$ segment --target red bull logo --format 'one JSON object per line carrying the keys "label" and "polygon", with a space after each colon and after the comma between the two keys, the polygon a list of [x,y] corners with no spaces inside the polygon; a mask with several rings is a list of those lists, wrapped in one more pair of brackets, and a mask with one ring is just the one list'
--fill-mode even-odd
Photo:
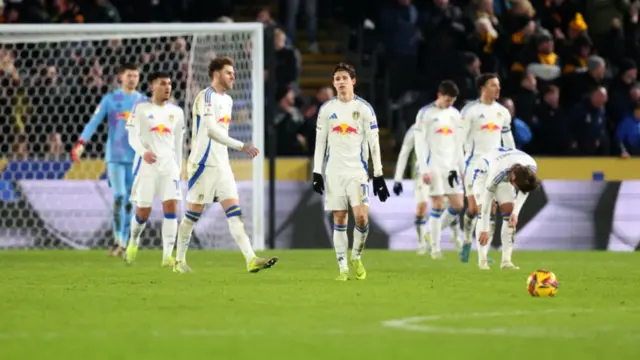
{"label": "red bull logo", "polygon": [[449,127],[445,127],[447,126],[440,128],[439,128],[434,132],[440,134],[441,134],[445,136],[452,134],[453,134],[453,130]]}
{"label": "red bull logo", "polygon": [[116,114],[116,118],[119,120],[127,121],[130,115],[130,111],[123,111],[125,112],[120,112]]}
{"label": "red bull logo", "polygon": [[230,116],[228,115],[226,115],[217,120],[217,123],[222,124],[228,126],[231,120]]}
{"label": "red bull logo", "polygon": [[342,135],[353,134],[358,134],[358,133],[357,129],[347,124],[342,123],[333,127],[332,127],[331,131],[334,132],[338,133]]}
{"label": "red bull logo", "polygon": [[481,126],[480,129],[482,130],[486,130],[492,132],[498,130],[500,130],[500,127],[494,123],[492,122],[490,122],[486,124]]}
{"label": "red bull logo", "polygon": [[150,127],[150,132],[154,132],[160,135],[167,134],[171,134],[171,129],[162,124],[159,125],[151,128]]}

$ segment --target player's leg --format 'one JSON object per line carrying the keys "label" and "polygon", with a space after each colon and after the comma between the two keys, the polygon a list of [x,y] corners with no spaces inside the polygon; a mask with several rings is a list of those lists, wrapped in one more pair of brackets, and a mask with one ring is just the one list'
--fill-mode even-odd
{"label": "player's leg", "polygon": [[136,204],[136,210],[130,221],[131,225],[130,237],[127,246],[124,261],[131,264],[135,259],[139,245],[141,233],[146,226],[148,218],[150,214],[153,201],[156,189],[156,180],[154,176],[150,174],[137,174],[134,180],[131,193],[131,201]]}
{"label": "player's leg", "polygon": [[444,229],[444,225],[450,226],[454,223],[454,228],[452,228],[451,235],[451,239],[454,244],[458,250],[461,250],[463,244],[459,237],[458,224],[456,220],[463,208],[464,204],[464,196],[462,188],[458,187],[455,189],[449,189],[448,193],[445,199],[448,200],[448,205],[446,210],[443,216],[443,222],[447,222],[447,224],[442,224]]}
{"label": "player's leg", "polygon": [[470,161],[465,172],[464,182],[465,190],[467,201],[467,209],[463,218],[463,243],[460,255],[460,260],[466,264],[469,260],[471,251],[473,233],[476,227],[477,219],[477,215],[479,211],[474,194],[474,183],[479,175],[478,171],[472,167]]}
{"label": "player's leg", "polygon": [[133,207],[130,197],[132,189],[134,177],[132,166],[132,164],[123,164],[125,171],[125,195],[123,201],[123,219],[125,219],[121,224],[121,234],[125,248],[129,239],[131,222],[128,220],[131,218]]}
{"label": "player's leg", "polygon": [[123,209],[125,201],[126,191],[125,181],[126,175],[124,168],[118,163],[107,163],[107,174],[110,186],[112,190],[114,202],[113,203],[112,222],[113,228],[114,242],[109,253],[112,256],[119,256],[122,254],[125,241],[122,237],[122,223],[127,221],[128,219],[123,217]]}
{"label": "player's leg", "polygon": [[331,211],[333,218],[333,229],[332,238],[340,273],[335,280],[345,281],[349,279],[349,267],[347,258],[348,244],[347,226],[348,224],[348,198],[346,194],[346,189],[347,183],[344,183],[340,177],[328,175],[325,180],[325,190],[326,190],[324,207],[326,211]]}
{"label": "player's leg", "polygon": [[439,259],[443,257],[440,246],[441,242],[442,222],[442,216],[444,212],[444,183],[448,180],[435,170],[431,175],[430,193],[432,206],[429,218],[430,237],[431,255],[432,259]]}
{"label": "player's leg", "polygon": [[418,202],[416,206],[416,216],[415,221],[416,229],[418,240],[418,248],[417,253],[420,255],[424,255],[427,250],[427,239],[429,235],[427,232],[427,222],[425,218],[427,207],[428,209],[428,202],[424,201],[422,202]]}
{"label": "player's leg", "polygon": [[[163,251],[162,256],[162,261],[161,265],[164,267],[170,266],[174,266],[175,261],[172,255],[175,246],[178,227],[177,213],[178,207],[178,201],[174,199],[170,199],[162,202],[164,216],[161,231]],[[175,186],[179,186],[177,182]]]}
{"label": "player's leg", "polygon": [[205,208],[205,205],[213,202],[214,197],[213,184],[215,177],[212,168],[193,164],[188,164],[188,190],[186,198],[187,204],[185,214],[179,226],[177,239],[176,262],[174,269],[175,272],[185,273],[192,270],[187,264],[186,259],[186,255],[195,225],[199,220]]}
{"label": "player's leg", "polygon": [[515,194],[515,190],[511,184],[505,184],[500,184],[496,190],[496,198],[499,203],[499,208],[502,219],[501,237],[502,253],[501,269],[520,269],[512,263],[512,256],[514,244],[515,228],[509,225],[509,221],[514,208]]}
{"label": "player's leg", "polygon": [[[479,202],[482,198],[483,193],[486,189],[487,174],[479,170],[474,177],[471,193],[474,198],[474,204],[476,204],[476,213],[479,213],[482,206]],[[491,244],[490,240],[485,246],[477,242],[478,252],[478,265],[480,269],[485,270],[490,269],[489,265],[488,252]],[[476,235],[476,239],[479,239],[480,228],[474,225]],[[463,258],[463,254],[461,252],[461,260],[468,263],[469,257],[467,252],[466,258]],[[468,249],[470,250],[471,245],[469,242]]]}

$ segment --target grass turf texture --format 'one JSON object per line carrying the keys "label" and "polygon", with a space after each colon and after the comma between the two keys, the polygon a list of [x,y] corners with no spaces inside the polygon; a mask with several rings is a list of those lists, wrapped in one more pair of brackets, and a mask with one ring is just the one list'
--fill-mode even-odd
{"label": "grass turf texture", "polygon": [[[438,262],[408,252],[366,251],[363,258],[369,274],[365,281],[334,282],[338,272],[333,251],[278,251],[280,261],[276,267],[254,275],[246,272],[239,252],[190,251],[189,262],[196,272],[180,275],[160,266],[160,251],[140,251],[136,265],[127,268],[122,261],[107,257],[103,251],[0,251],[0,359],[84,358],[89,359],[368,359],[406,359],[429,356],[446,359],[490,358],[509,359],[640,359],[640,253],[582,252],[516,252],[514,260],[522,269],[518,271],[500,270],[496,264],[490,271],[479,271],[475,263],[460,264],[455,253],[446,253],[446,259]],[[553,270],[560,280],[560,290],[556,298],[531,298],[524,285],[528,274],[539,267]],[[384,321],[432,315],[409,324]]]}

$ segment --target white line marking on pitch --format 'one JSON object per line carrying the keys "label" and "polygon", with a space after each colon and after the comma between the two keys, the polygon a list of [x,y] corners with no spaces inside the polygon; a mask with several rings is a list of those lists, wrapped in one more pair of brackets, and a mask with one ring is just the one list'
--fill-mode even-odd
{"label": "white line marking on pitch", "polygon": [[[552,309],[532,311],[531,310],[496,312],[477,312],[471,313],[441,314],[387,320],[381,323],[382,327],[394,328],[408,331],[423,332],[457,335],[496,335],[522,337],[554,337],[573,338],[594,337],[593,333],[570,332],[565,329],[558,329],[539,327],[512,328],[492,327],[487,327],[483,328],[479,327],[453,327],[432,325],[428,323],[435,323],[441,320],[448,319],[461,319],[465,320],[486,318],[505,317],[515,317],[529,315],[533,315],[557,313],[586,313],[616,311],[623,311],[623,312],[640,310],[640,308],[594,309],[576,309],[567,308],[563,309]],[[614,326],[610,326],[605,329],[598,329],[612,331],[618,329]],[[631,338],[640,336],[640,334],[629,334],[626,336]]]}

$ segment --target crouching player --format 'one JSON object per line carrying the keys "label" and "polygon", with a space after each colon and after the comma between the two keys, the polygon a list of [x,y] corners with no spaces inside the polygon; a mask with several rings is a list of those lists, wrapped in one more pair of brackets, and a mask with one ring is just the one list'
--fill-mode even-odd
{"label": "crouching player", "polygon": [[165,73],[156,73],[151,76],[152,96],[150,100],[138,103],[128,121],[129,142],[138,157],[134,167],[134,181],[132,189],[131,198],[136,205],[136,212],[131,221],[131,237],[125,253],[125,261],[129,264],[133,262],[136,256],[141,234],[144,229],[150,213],[153,201],[156,196],[162,201],[164,216],[162,227],[162,241],[163,247],[162,266],[173,266],[174,261],[172,255],[178,227],[177,216],[177,205],[182,195],[179,187],[184,127],[184,111],[168,101],[171,95],[172,87],[170,76]]}
{"label": "crouching player", "polygon": [[507,148],[499,148],[490,152],[484,159],[479,167],[475,169],[475,177],[473,181],[473,192],[481,212],[478,219],[480,224],[476,229],[476,236],[478,243],[479,267],[483,270],[490,269],[487,257],[490,244],[490,215],[493,200],[497,201],[503,220],[501,233],[502,251],[501,269],[519,269],[512,261],[511,256],[513,251],[515,231],[518,220],[518,215],[530,192],[536,189],[539,185],[536,175],[536,161],[523,151]]}
{"label": "crouching player", "polygon": [[333,240],[340,273],[336,280],[345,281],[349,279],[349,266],[347,261],[348,239],[346,231],[348,222],[348,209],[351,204],[355,218],[355,229],[351,259],[352,266],[355,270],[356,279],[361,280],[366,279],[366,272],[361,257],[369,231],[368,212],[369,201],[368,168],[369,151],[371,151],[373,167],[373,192],[383,203],[390,196],[383,175],[377,125],[375,112],[370,104],[354,94],[356,79],[355,69],[350,65],[340,62],[333,70],[333,84],[338,93],[338,97],[331,99],[323,104],[319,111],[316,131],[317,135],[314,162],[312,188],[321,195],[325,189],[325,183],[322,175],[324,162],[326,157],[326,184],[325,211],[332,211],[334,223]]}

